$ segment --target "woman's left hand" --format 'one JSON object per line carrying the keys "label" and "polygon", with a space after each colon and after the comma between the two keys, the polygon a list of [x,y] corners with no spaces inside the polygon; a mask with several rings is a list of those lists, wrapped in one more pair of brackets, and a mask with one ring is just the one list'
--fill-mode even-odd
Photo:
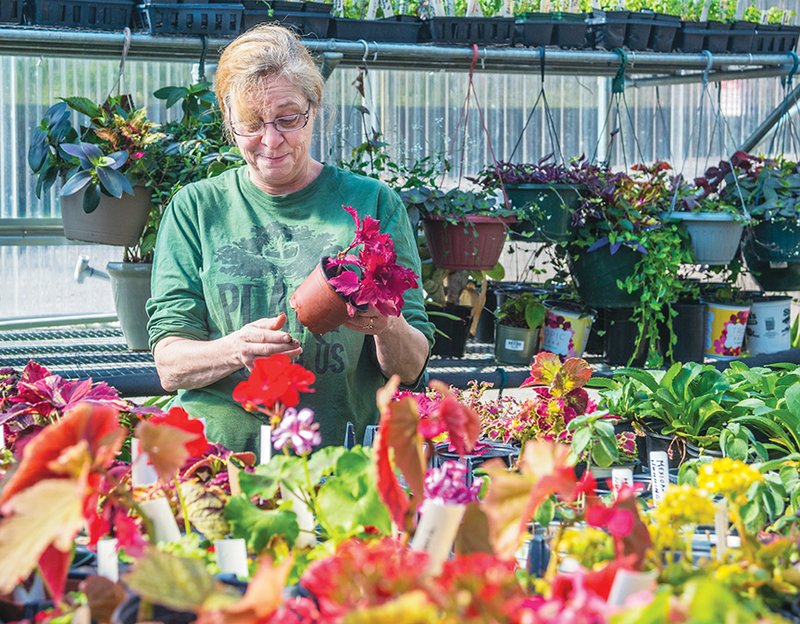
{"label": "woman's left hand", "polygon": [[355,316],[348,321],[344,323],[344,326],[364,334],[371,335],[378,335],[387,330],[391,323],[391,318],[383,315],[373,306],[364,312],[357,312]]}

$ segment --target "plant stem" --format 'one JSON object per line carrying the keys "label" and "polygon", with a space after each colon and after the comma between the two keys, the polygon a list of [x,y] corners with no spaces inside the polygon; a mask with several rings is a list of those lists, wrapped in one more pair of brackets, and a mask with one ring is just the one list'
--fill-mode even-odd
{"label": "plant stem", "polygon": [[180,472],[178,471],[175,478],[175,487],[177,495],[181,508],[184,524],[184,530],[187,535],[191,533],[191,524],[189,518],[188,511],[183,494],[182,495],[180,484]]}

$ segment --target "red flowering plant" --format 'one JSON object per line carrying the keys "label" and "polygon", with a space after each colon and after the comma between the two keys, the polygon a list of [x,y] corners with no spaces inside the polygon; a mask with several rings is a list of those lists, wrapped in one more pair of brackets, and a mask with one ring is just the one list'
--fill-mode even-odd
{"label": "red flowering plant", "polygon": [[[403,295],[407,290],[417,286],[419,276],[413,270],[397,264],[397,256],[392,239],[387,233],[380,234],[380,221],[369,216],[360,219],[356,210],[349,206],[342,207],[350,214],[355,222],[356,230],[353,240],[347,248],[328,260],[325,265],[326,272],[336,274],[328,280],[338,293],[345,297],[349,316],[354,316],[358,307],[362,309],[373,305],[383,316],[399,316],[404,303]],[[356,256],[350,253],[358,244],[362,246]]]}

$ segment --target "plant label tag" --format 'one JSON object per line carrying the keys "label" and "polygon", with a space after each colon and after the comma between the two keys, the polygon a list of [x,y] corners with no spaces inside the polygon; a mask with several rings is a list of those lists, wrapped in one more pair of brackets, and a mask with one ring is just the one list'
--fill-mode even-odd
{"label": "plant label tag", "polygon": [[222,574],[232,574],[241,579],[245,579],[249,578],[247,554],[245,540],[242,538],[229,538],[214,541],[216,560],[218,566]]}
{"label": "plant label tag", "polygon": [[158,476],[154,468],[149,462],[147,453],[141,452],[138,438],[131,438],[131,458],[132,462],[131,477],[133,487],[146,487],[155,484],[158,480]]}
{"label": "plant label tag", "polygon": [[281,500],[292,502],[292,511],[295,513],[300,531],[295,543],[298,548],[312,547],[317,544],[317,539],[315,531],[316,526],[316,522],[313,514],[305,502],[295,491],[291,490],[281,482],[280,488]]}
{"label": "plant label tag", "polygon": [[735,0],[735,4],[736,8],[735,13],[735,20],[740,21],[743,19],[745,7],[745,3],[741,0]]}
{"label": "plant label tag", "polygon": [[5,439],[4,429],[4,425],[0,425],[0,450],[2,450],[6,448]]}
{"label": "plant label tag", "polygon": [[663,451],[654,451],[650,453],[649,461],[651,476],[651,487],[654,503],[658,504],[664,497],[668,484],[668,472],[669,466],[667,453]]}
{"label": "plant label tag", "polygon": [[369,0],[366,16],[366,19],[370,20],[374,20],[377,16],[377,12],[378,0]]}
{"label": "plant label tag", "polygon": [[656,579],[657,571],[639,572],[619,569],[616,573],[608,596],[607,605],[617,607],[623,606],[629,596],[645,591],[654,591],[656,584]]}
{"label": "plant label tag", "polygon": [[[507,17],[513,16],[514,12],[514,4],[515,4],[514,0],[504,0],[501,10],[501,15]],[[486,291],[485,287],[481,290],[484,295]]]}
{"label": "plant label tag", "polygon": [[524,341],[512,339],[506,339],[504,343],[505,350],[523,352],[525,345]]}
{"label": "plant label tag", "polygon": [[715,531],[717,540],[716,551],[716,558],[719,562],[723,560],[728,546],[728,539],[729,527],[728,516],[727,501],[725,498],[715,502]]}
{"label": "plant label tag", "polygon": [[741,346],[743,342],[746,330],[746,325],[742,323],[732,323],[727,325],[726,329],[727,335],[726,333],[725,348],[733,349]]}
{"label": "plant label tag", "polygon": [[165,497],[160,497],[149,500],[140,502],[139,505],[144,515],[149,519],[153,526],[154,534],[151,538],[155,544],[163,542],[167,543],[177,541],[180,537],[180,531],[177,524],[169,503]]}
{"label": "plant label tag", "polygon": [[97,541],[97,574],[114,582],[119,581],[119,571],[117,547],[117,538],[103,538]]}
{"label": "plant label tag", "polygon": [[632,486],[633,484],[633,471],[629,468],[612,468],[611,472],[612,486],[613,490],[616,491],[625,485]]}
{"label": "plant label tag", "polygon": [[784,269],[788,268],[788,262],[776,262],[770,261],[769,266],[774,269]]}
{"label": "plant label tag", "polygon": [[552,11],[552,8],[550,0],[542,0],[540,7],[540,11],[544,13],[548,13]]}
{"label": "plant label tag", "polygon": [[264,425],[262,424],[260,428],[260,443],[259,464],[262,465],[266,464],[270,461],[272,454],[272,447],[271,436],[272,430],[270,425]]}
{"label": "plant label tag", "polygon": [[410,544],[412,550],[428,552],[429,556],[428,572],[432,574],[438,574],[444,561],[448,559],[466,508],[463,504],[449,504],[433,499],[427,499],[423,504],[421,511],[422,515]]}
{"label": "plant label tag", "polygon": [[383,18],[389,18],[395,16],[393,4],[391,0],[381,0],[380,4],[383,11]]}
{"label": "plant label tag", "polygon": [[568,329],[546,327],[544,331],[542,350],[549,351],[558,355],[567,355],[569,351],[569,345],[574,333]]}
{"label": "plant label tag", "polygon": [[707,21],[711,5],[713,0],[705,0],[701,14],[700,22],[704,22]]}
{"label": "plant label tag", "polygon": [[343,0],[333,0],[333,15],[336,17],[344,17],[344,5]]}

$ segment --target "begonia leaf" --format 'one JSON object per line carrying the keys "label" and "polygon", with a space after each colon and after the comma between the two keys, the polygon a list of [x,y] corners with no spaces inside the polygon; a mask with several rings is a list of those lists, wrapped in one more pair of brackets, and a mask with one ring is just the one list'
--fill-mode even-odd
{"label": "begonia leaf", "polygon": [[238,601],[239,595],[235,589],[226,587],[220,583],[207,571],[205,561],[201,559],[180,557],[149,546],[143,556],[134,563],[132,570],[123,577],[124,583],[144,600],[179,611],[198,612],[208,601],[218,603],[224,601],[232,604]]}
{"label": "begonia leaf", "polygon": [[493,553],[493,551],[489,537],[489,527],[488,518],[478,502],[472,502],[467,504],[465,512],[455,540],[454,549],[457,554],[469,554],[478,552],[489,553]]}
{"label": "begonia leaf", "polygon": [[256,467],[253,473],[239,472],[239,485],[243,493],[250,497],[257,496],[266,500],[274,498],[281,483],[287,484],[293,487],[299,484],[305,484],[305,477],[302,460],[297,457],[285,455],[276,455],[267,463]]}
{"label": "begonia leaf", "polygon": [[194,527],[210,540],[223,539],[228,533],[228,524],[224,517],[224,510],[228,497],[221,489],[204,485],[196,481],[180,483],[181,491],[190,522]]}
{"label": "begonia leaf", "polygon": [[121,585],[99,575],[91,575],[80,583],[79,590],[85,594],[91,613],[92,621],[102,624],[111,622],[113,613],[126,596],[125,591]]}
{"label": "begonia leaf", "polygon": [[274,539],[284,539],[291,548],[300,533],[296,513],[283,509],[261,510],[244,496],[230,498],[226,506],[224,516],[230,526],[230,533],[232,537],[244,538],[247,542],[248,548],[256,553],[261,553],[270,547]]}
{"label": "begonia leaf", "polygon": [[[283,591],[294,560],[290,557],[286,557],[280,564],[274,564],[270,556],[264,556],[259,560],[255,574],[249,583],[246,592],[240,601],[224,608],[217,613],[226,624],[257,624],[265,621],[283,604]],[[203,622],[208,609],[202,609],[199,622]]]}
{"label": "begonia leaf", "polygon": [[186,445],[196,439],[196,435],[170,425],[162,424],[154,424],[148,421],[142,421],[136,427],[135,433],[140,442],[140,451],[147,454],[149,460],[161,481],[167,481],[175,477],[178,470],[183,467],[190,456]]}
{"label": "begonia leaf", "polygon": [[31,486],[40,480],[58,476],[58,460],[63,454],[82,442],[94,466],[107,466],[115,457],[123,441],[125,432],[119,425],[117,411],[112,407],[101,405],[81,404],[64,415],[62,419],[44,429],[25,446],[19,468],[8,481],[0,494],[0,506],[19,492]]}
{"label": "begonia leaf", "polygon": [[[1,511],[6,517],[0,520],[0,595],[12,591],[16,584],[31,573],[50,545],[59,551],[69,560],[74,537],[83,526],[82,503],[85,484],[73,479],[44,479],[17,493],[4,504]],[[43,576],[52,584],[49,588],[55,600],[60,599],[63,592],[63,577],[59,585],[63,563],[51,551],[44,562]]]}
{"label": "begonia leaf", "polygon": [[462,456],[471,452],[474,448],[480,434],[480,417],[472,408],[459,402],[450,390],[448,385],[440,381],[432,380],[429,385],[443,397],[437,409],[439,420],[443,421],[449,435],[450,443],[458,454]]}
{"label": "begonia leaf", "polygon": [[362,526],[371,526],[376,528],[382,533],[387,535],[391,533],[391,520],[388,510],[379,497],[372,474],[368,470],[357,473],[343,475],[326,481],[320,488],[317,499],[320,510],[330,524],[340,527],[344,533],[352,533]]}

